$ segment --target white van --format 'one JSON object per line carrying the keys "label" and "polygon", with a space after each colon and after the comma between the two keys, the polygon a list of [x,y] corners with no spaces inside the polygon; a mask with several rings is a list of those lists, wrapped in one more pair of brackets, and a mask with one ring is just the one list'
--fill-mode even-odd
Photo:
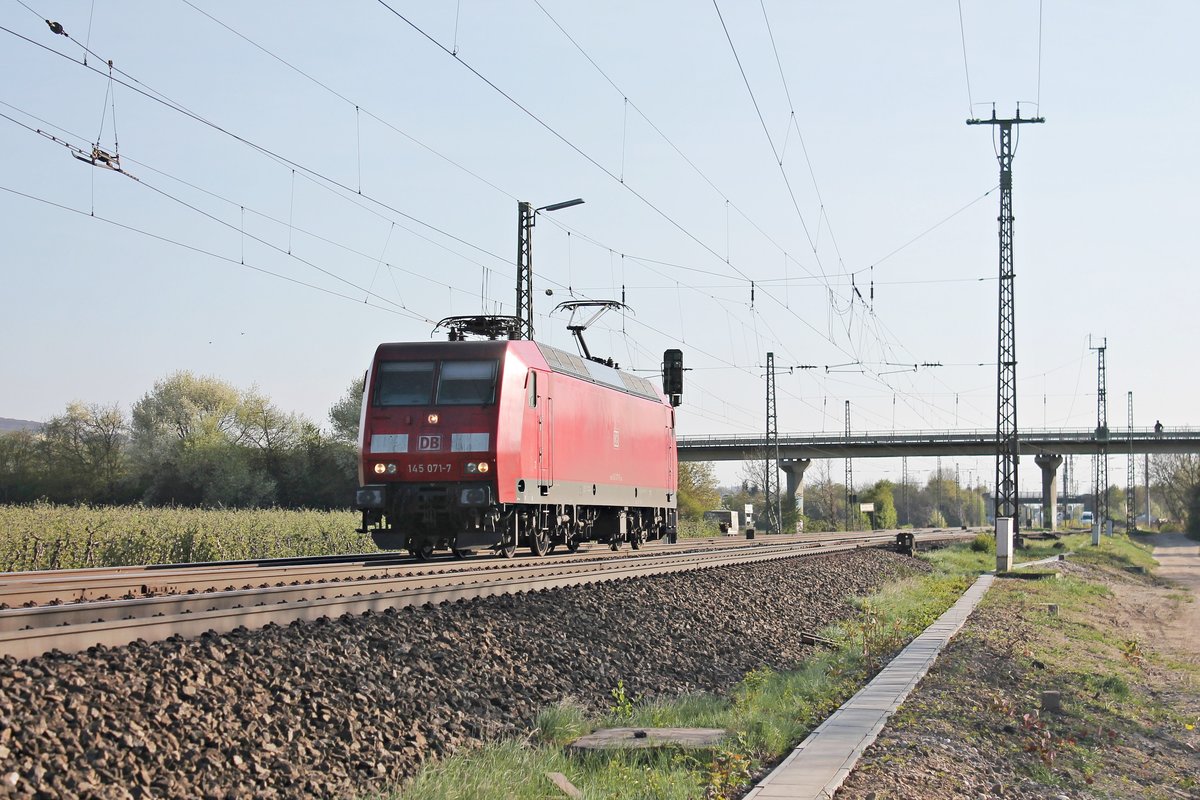
{"label": "white van", "polygon": [[1084,511],[1081,515],[1081,524],[1089,528],[1093,527],[1093,523],[1094,517],[1092,512]]}

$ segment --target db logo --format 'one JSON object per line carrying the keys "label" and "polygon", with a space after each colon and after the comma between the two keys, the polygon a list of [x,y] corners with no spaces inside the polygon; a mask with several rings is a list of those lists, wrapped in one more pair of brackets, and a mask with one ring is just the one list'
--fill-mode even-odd
{"label": "db logo", "polygon": [[442,437],[439,435],[421,435],[418,439],[418,450],[423,451],[434,451],[441,450],[441,443]]}

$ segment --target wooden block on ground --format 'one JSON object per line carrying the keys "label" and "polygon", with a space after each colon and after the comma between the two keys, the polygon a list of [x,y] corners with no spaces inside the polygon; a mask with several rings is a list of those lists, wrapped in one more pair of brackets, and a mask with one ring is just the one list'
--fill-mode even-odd
{"label": "wooden block on ground", "polygon": [[1059,691],[1053,690],[1041,691],[1041,707],[1043,711],[1056,712],[1061,710],[1061,696]]}
{"label": "wooden block on ground", "polygon": [[578,739],[568,745],[569,749],[579,751],[668,748],[691,749],[699,749],[716,747],[728,732],[722,729],[696,728],[616,728],[599,730]]}

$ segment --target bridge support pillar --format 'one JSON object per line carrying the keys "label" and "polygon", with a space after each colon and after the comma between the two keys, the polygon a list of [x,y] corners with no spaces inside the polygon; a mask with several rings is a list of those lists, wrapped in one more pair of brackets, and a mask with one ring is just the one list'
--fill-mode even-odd
{"label": "bridge support pillar", "polygon": [[[811,464],[812,460],[807,458],[798,459],[780,459],[778,463],[779,468],[786,474],[786,497],[795,499],[798,515],[802,516],[804,512],[803,479],[806,470]],[[799,532],[802,521],[797,521],[797,532]]]}
{"label": "bridge support pillar", "polygon": [[1063,460],[1061,455],[1046,453],[1040,453],[1035,456],[1035,463],[1042,471],[1042,502],[1044,522],[1052,532],[1058,528],[1056,522],[1057,514],[1057,492],[1056,473]]}

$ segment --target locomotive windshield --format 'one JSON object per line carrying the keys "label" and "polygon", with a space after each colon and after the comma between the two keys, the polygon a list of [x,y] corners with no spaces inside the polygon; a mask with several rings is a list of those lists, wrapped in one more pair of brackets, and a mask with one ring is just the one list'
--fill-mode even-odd
{"label": "locomotive windshield", "polygon": [[376,405],[383,406],[414,405],[428,405],[431,401],[434,379],[435,362],[381,362],[376,394]]}
{"label": "locomotive windshield", "polygon": [[494,360],[450,361],[441,362],[436,382],[436,400],[435,395],[435,370],[440,365],[432,361],[385,361],[380,363],[375,399],[375,406],[440,405],[488,405],[494,402],[498,361]]}
{"label": "locomotive windshield", "polygon": [[436,402],[440,405],[485,405],[494,402],[497,365],[497,360],[482,360],[480,361],[448,361],[442,363]]}

